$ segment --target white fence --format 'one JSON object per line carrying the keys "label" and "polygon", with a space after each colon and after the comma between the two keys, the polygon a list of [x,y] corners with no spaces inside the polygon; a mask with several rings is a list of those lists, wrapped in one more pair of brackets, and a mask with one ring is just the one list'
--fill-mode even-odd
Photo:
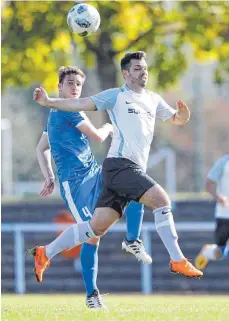
{"label": "white fence", "polygon": [[[15,287],[15,293],[26,293],[25,270],[25,262],[24,233],[29,232],[48,232],[62,230],[69,225],[58,225],[50,223],[16,223],[6,224],[7,223],[1,225],[2,232],[14,232],[14,251]],[[215,226],[215,222],[180,222],[176,224],[177,231],[182,231],[189,232],[193,231],[210,232],[214,230]],[[152,273],[153,264],[151,265],[141,264],[141,286],[143,294],[151,294],[153,290],[153,286]],[[151,223],[143,223],[141,237],[144,243],[146,249],[149,254],[153,253],[152,252],[151,245],[151,232],[155,232],[155,226]],[[118,223],[112,227],[109,231],[116,232],[126,232],[126,224]]]}

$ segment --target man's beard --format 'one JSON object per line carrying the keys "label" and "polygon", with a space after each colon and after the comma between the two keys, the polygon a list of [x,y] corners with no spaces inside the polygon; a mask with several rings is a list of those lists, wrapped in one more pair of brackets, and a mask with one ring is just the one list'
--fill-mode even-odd
{"label": "man's beard", "polygon": [[147,84],[147,81],[143,80],[140,79],[139,82],[139,86],[143,88],[145,88]]}
{"label": "man's beard", "polygon": [[142,88],[145,88],[147,84],[147,81],[145,81],[140,78],[136,78],[132,80],[132,84],[135,85],[137,85]]}

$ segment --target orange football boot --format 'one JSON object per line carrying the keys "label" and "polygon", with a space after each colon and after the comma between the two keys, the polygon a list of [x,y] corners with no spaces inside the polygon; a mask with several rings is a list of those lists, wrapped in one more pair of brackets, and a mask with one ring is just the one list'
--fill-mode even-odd
{"label": "orange football boot", "polygon": [[49,268],[50,264],[50,260],[47,258],[44,246],[37,246],[29,250],[29,253],[33,255],[35,265],[34,270],[37,281],[40,283],[43,281],[43,274],[45,270]]}
{"label": "orange football boot", "polygon": [[202,272],[197,269],[185,258],[177,262],[176,262],[171,259],[170,262],[170,268],[171,272],[175,273],[179,273],[184,275],[188,277],[194,277],[199,278],[203,276],[203,272]]}

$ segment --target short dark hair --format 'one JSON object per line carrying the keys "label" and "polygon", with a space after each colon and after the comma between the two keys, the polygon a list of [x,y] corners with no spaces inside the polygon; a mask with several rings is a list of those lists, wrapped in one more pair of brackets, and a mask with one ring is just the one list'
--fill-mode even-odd
{"label": "short dark hair", "polygon": [[129,70],[132,58],[133,59],[140,60],[144,58],[145,60],[146,56],[146,53],[143,51],[137,51],[135,52],[130,52],[126,53],[124,57],[121,60],[121,70]]}
{"label": "short dark hair", "polygon": [[59,73],[58,71],[59,79],[59,83],[63,83],[64,79],[66,75],[72,75],[70,74],[80,75],[84,80],[86,79],[86,75],[84,74],[82,70],[75,66],[66,66],[68,67],[63,66],[59,68]]}

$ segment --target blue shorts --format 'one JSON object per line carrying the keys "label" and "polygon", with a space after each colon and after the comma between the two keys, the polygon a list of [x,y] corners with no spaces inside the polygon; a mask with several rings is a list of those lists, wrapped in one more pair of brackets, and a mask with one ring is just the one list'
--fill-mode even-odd
{"label": "blue shorts", "polygon": [[102,182],[101,167],[91,175],[87,175],[83,181],[76,180],[72,180],[60,182],[60,189],[61,195],[65,202],[69,210],[72,214],[78,224],[80,222],[89,220],[93,215],[96,203],[102,188]]}

